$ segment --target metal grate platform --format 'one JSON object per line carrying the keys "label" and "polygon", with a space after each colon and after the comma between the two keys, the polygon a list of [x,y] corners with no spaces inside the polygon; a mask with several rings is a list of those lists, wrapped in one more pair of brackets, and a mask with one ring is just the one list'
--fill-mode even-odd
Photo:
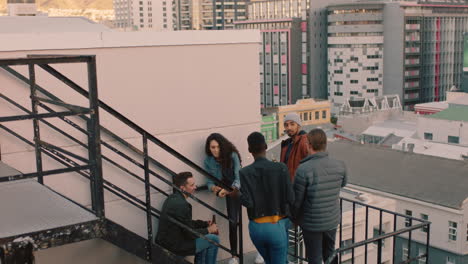
{"label": "metal grate platform", "polygon": [[[96,220],[96,216],[62,197],[47,187],[40,184],[34,180],[23,180],[0,183],[0,238],[4,238],[45,230]],[[6,177],[14,175],[18,175],[18,171],[0,162],[0,177]]]}

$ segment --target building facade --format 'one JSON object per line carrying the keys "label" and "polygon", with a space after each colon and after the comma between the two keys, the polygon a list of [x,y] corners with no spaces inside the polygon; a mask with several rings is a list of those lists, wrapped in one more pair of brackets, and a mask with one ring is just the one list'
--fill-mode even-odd
{"label": "building facade", "polygon": [[[448,108],[439,112],[426,116],[419,117],[418,122],[418,137],[425,140],[440,143],[444,143],[457,145],[468,146],[468,94],[458,98],[448,103]],[[466,155],[468,158],[468,151]]]}
{"label": "building facade", "polygon": [[398,2],[382,1],[355,3],[332,5],[328,7],[328,95],[335,109],[349,97],[357,96],[362,97],[370,97],[386,94],[396,94],[400,96],[404,110],[412,110],[417,103],[445,100],[445,92],[455,85],[459,87],[461,83],[463,53],[463,32],[468,31],[468,5],[450,5],[437,3]]}
{"label": "building facade", "polygon": [[267,20],[249,20],[236,22],[236,28],[241,29],[260,29],[261,33],[262,41],[259,54],[260,58],[260,89],[261,107],[274,107],[284,105],[292,104],[302,97],[302,92],[300,88],[302,83],[301,72],[301,56],[300,52],[301,48],[301,23],[299,18],[288,18],[287,19]]}
{"label": "building facade", "polygon": [[169,31],[177,29],[177,6],[175,0],[113,0],[115,15],[114,27],[126,31]]}
{"label": "building facade", "polygon": [[265,138],[268,144],[269,143],[275,141],[278,139],[278,123],[277,116],[274,114],[271,115],[263,116],[262,117],[261,132]]}
{"label": "building facade", "polygon": [[[287,67],[277,71],[283,71],[289,79],[286,85],[289,86],[289,94],[281,94],[281,85],[273,85],[276,79],[281,78],[281,76],[275,77],[274,73],[270,76],[264,75],[269,72],[263,72],[262,81],[260,90],[265,93],[261,96],[266,99],[266,92],[273,96],[273,100],[266,101],[262,102],[262,107],[268,107],[281,105],[294,104],[297,99],[311,97],[311,86],[309,83],[309,73],[311,70],[309,66],[309,56],[310,52],[309,37],[309,20],[310,0],[268,0],[266,1],[252,1],[248,6],[248,19],[247,24],[238,24],[237,28],[258,28],[262,31],[263,37],[263,46],[267,47],[271,45],[274,48],[287,49],[289,54],[287,60],[283,59],[280,68],[286,63]],[[269,56],[268,48],[261,50],[261,57]],[[286,36],[277,40],[274,39],[276,34]],[[275,93],[279,88],[277,99],[275,99]],[[260,69],[268,70],[264,65]],[[270,33],[274,35],[270,39]],[[274,33],[276,32],[286,32],[284,33]]]}

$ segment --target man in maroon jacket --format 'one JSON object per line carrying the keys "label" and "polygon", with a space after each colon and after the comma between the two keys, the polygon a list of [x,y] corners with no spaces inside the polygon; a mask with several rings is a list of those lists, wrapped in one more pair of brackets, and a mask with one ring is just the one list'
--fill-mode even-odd
{"label": "man in maroon jacket", "polygon": [[[300,128],[302,123],[300,117],[297,113],[293,112],[286,115],[284,119],[284,128],[289,137],[287,140],[282,141],[281,146],[281,150],[280,161],[286,164],[290,173],[291,182],[294,182],[295,174],[301,160],[309,155],[307,133]],[[298,245],[301,231],[296,227],[292,227],[289,231],[289,248],[288,253],[296,255],[302,256],[302,252],[300,252]],[[289,263],[294,263],[298,260],[294,258],[288,255]]]}

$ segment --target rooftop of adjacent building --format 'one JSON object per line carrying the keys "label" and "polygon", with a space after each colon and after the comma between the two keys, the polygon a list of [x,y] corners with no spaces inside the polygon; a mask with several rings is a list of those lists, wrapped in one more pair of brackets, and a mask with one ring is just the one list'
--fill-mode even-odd
{"label": "rooftop of adjacent building", "polygon": [[447,102],[448,104],[448,108],[432,115],[428,116],[429,118],[449,120],[452,121],[461,121],[468,122],[468,94],[465,94]]}
{"label": "rooftop of adjacent building", "polygon": [[457,145],[445,143],[434,142],[416,138],[407,137],[405,138],[401,138],[396,142],[389,144],[389,142],[382,142],[382,145],[392,146],[392,148],[404,151],[408,148],[408,144],[414,144],[413,152],[420,154],[445,158],[456,160],[468,160],[468,147],[464,146]]}
{"label": "rooftop of adjacent building", "polygon": [[415,122],[404,120],[385,120],[385,121],[377,123],[371,126],[365,130],[362,134],[385,137],[390,134],[394,134],[395,136],[402,137],[409,137],[413,136],[417,129],[417,125]]}
{"label": "rooftop of adjacent building", "polygon": [[[425,202],[459,210],[468,196],[466,189],[468,185],[468,162],[399,151],[374,145],[354,143],[341,140],[328,143],[328,151],[331,157],[345,161],[348,171],[349,183],[353,185]],[[267,157],[279,159],[279,150],[281,146],[278,144],[268,150]]]}
{"label": "rooftop of adjacent building", "polygon": [[111,29],[101,24],[95,22],[84,17],[58,17],[36,16],[16,16],[12,17],[8,16],[0,16],[0,34],[11,34],[34,33],[47,33],[70,32],[105,32],[112,31]]}

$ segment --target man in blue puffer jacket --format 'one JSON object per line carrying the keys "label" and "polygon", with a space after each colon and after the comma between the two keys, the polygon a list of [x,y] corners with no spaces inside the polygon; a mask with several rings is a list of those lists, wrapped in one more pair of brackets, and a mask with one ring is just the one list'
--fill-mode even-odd
{"label": "man in blue puffer jacket", "polygon": [[[339,223],[340,217],[339,195],[340,189],[346,185],[347,181],[346,167],[344,162],[333,159],[329,157],[326,151],[327,140],[325,132],[320,129],[313,129],[307,134],[309,146],[310,155],[301,161],[295,176],[294,184],[295,202],[293,207],[294,215],[302,229],[305,243],[307,257],[309,264],[320,264],[333,254],[335,247],[335,240],[337,227]],[[336,257],[331,263],[337,263]]]}

